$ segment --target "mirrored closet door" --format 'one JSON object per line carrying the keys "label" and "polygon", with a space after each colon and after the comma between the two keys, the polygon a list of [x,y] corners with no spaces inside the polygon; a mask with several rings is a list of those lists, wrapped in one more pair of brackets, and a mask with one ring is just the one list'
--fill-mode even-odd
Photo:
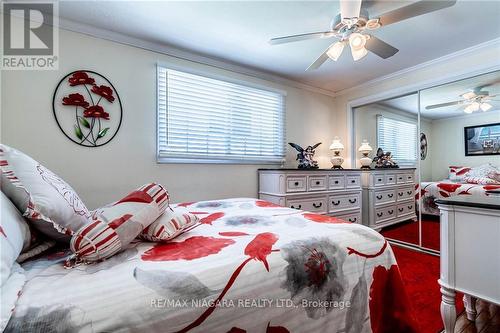
{"label": "mirrored closet door", "polygon": [[[363,152],[371,158],[376,157],[378,148],[382,149],[384,154],[390,152],[400,168],[374,168],[375,162],[371,163],[372,170],[365,171],[363,184],[363,223],[378,230],[388,239],[436,252],[440,251],[440,233],[439,210],[435,202],[437,199],[458,196],[472,196],[487,197],[489,190],[500,189],[500,70],[445,84],[353,108],[354,148],[351,158],[356,161],[356,167],[361,167],[360,158]],[[407,178],[413,173],[414,179]]]}
{"label": "mirrored closet door", "polygon": [[[363,185],[363,222],[379,231],[387,238],[419,246],[419,224],[414,193],[418,178],[418,93],[413,93],[357,107],[353,111],[353,119],[355,130],[355,147],[372,147],[373,151],[368,155],[374,157],[381,154],[379,164],[388,167],[384,168],[373,169],[376,162],[372,161],[372,170],[364,170],[364,179],[372,178],[372,182],[366,180]],[[389,152],[392,156],[392,161],[397,162],[398,168],[393,168],[390,160],[383,160]],[[361,162],[357,158],[357,167],[361,167]]]}
{"label": "mirrored closet door", "polygon": [[425,147],[426,154],[420,165],[421,183],[420,181],[421,247],[439,251],[439,210],[434,201],[438,199],[459,196],[473,196],[486,197],[488,189],[500,188],[500,155],[500,71],[477,76],[420,91],[421,104],[420,115],[421,132],[426,136],[421,144]]}

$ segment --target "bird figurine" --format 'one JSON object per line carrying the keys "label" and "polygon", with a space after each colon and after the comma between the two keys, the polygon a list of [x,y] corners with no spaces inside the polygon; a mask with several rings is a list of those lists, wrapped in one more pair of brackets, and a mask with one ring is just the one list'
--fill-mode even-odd
{"label": "bird figurine", "polygon": [[321,142],[316,144],[312,146],[310,145],[306,147],[306,149],[303,148],[297,144],[293,143],[290,142],[289,145],[296,149],[298,153],[296,158],[299,162],[298,167],[300,169],[317,169],[318,167],[318,162],[314,160],[313,159],[315,153],[315,149],[321,144]]}

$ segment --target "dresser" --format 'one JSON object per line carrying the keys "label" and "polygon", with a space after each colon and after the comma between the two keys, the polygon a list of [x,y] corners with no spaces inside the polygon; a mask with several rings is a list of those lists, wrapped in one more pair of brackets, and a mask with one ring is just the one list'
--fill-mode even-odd
{"label": "dresser", "polygon": [[379,231],[382,227],[417,218],[415,207],[415,168],[399,168],[397,169],[383,169],[363,170],[361,175],[362,183],[362,219],[364,224]]}
{"label": "dresser", "polygon": [[475,302],[476,298],[500,305],[500,197],[494,197],[455,196],[450,198],[435,200],[440,210],[440,276],[439,283],[441,287],[441,314],[446,332],[454,332],[456,317],[455,299],[456,291],[464,293],[464,302],[468,320],[474,320],[476,316]]}
{"label": "dresser", "polygon": [[354,223],[361,223],[361,209],[362,205],[361,186],[361,169],[316,169],[312,170],[294,169],[259,169],[259,198],[287,207],[338,217]]}

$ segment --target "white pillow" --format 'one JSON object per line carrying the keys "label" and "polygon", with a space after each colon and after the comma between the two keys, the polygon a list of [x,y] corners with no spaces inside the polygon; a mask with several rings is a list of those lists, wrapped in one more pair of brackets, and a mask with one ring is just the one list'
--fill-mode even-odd
{"label": "white pillow", "polygon": [[74,190],[65,182],[49,170],[28,156],[17,150],[4,145],[0,145],[0,162],[2,190],[6,195],[22,213],[26,217],[31,221],[33,226],[41,232],[56,240],[69,242],[72,234],[90,222],[90,213]]}
{"label": "white pillow", "polygon": [[494,166],[489,163],[483,165],[476,167],[471,168],[471,170],[467,172],[466,177],[489,178],[490,173],[495,173],[500,172],[500,170]]}
{"label": "white pillow", "polygon": [[0,272],[2,291],[3,294],[3,286],[7,279],[10,275],[12,266],[22,251],[28,248],[30,244],[30,240],[31,236],[28,224],[17,209],[4,194],[5,193],[1,192],[0,205],[1,214],[0,227],[0,261]]}
{"label": "white pillow", "polygon": [[26,281],[26,277],[23,269],[15,262],[13,268],[12,266],[12,271],[5,283],[2,285],[0,299],[1,297],[0,318],[0,332],[3,332],[8,323],[11,316],[19,298],[21,294],[22,289]]}

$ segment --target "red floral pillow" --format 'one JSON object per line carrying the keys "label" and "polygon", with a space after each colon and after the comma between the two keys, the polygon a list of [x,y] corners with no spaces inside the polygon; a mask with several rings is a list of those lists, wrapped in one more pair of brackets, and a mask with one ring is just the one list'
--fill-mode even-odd
{"label": "red floral pillow", "polygon": [[73,236],[70,243],[70,247],[78,259],[88,262],[92,262],[111,257],[113,255],[126,248],[128,244],[138,236],[143,230],[157,219],[160,215],[164,213],[169,204],[169,196],[167,191],[159,184],[152,183],[145,185],[131,193],[122,199],[112,204],[94,211],[91,223],[77,231]]}
{"label": "red floral pillow", "polygon": [[68,242],[74,232],[90,222],[90,213],[75,191],[62,179],[30,157],[17,150],[5,145],[0,145],[0,159],[1,181],[2,190],[26,218],[30,220],[35,228],[55,240]]}
{"label": "red floral pillow", "polygon": [[140,235],[140,238],[149,241],[168,241],[180,235],[188,228],[198,223],[200,219],[195,215],[182,208],[177,207],[175,208],[170,208],[154,222],[144,229]]}

